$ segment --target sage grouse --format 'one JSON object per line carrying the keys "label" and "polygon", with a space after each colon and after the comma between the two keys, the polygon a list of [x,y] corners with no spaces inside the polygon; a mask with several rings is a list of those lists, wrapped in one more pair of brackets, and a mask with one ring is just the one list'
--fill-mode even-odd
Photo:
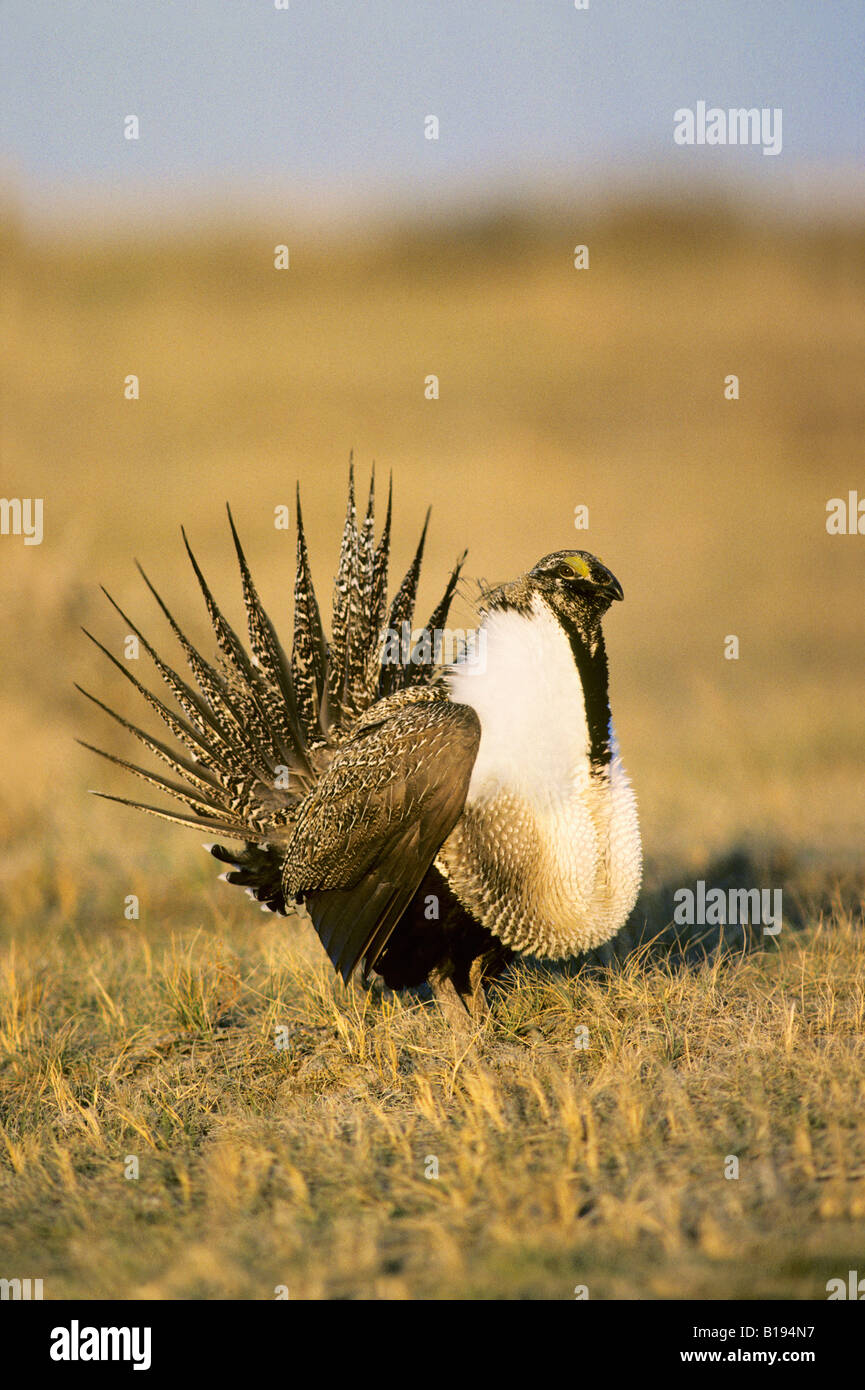
{"label": "sage grouse", "polygon": [[561,959],[597,946],[618,931],[634,905],[641,877],[641,851],[635,798],[621,764],[610,718],[602,618],[623,590],[614,575],[588,552],[565,550],[546,555],[523,577],[482,594],[473,655],[442,666],[439,644],[465,555],[458,561],[425,630],[411,632],[427,523],[413,560],[388,608],[387,591],[391,496],[381,537],[374,541],[374,478],[364,519],[358,524],[351,469],[348,507],[335,585],[330,641],[326,639],[313,585],[298,493],[293,646],[288,658],[260,602],[229,510],[248,622],[251,656],[219,608],[182,533],[214,629],[219,653],[213,665],[191,644],[142,570],[142,575],[183,651],[196,684],[183,680],[108,596],[151,659],[177,705],[170,708],[97,642],[168,727],[182,751],[175,750],[89,696],[183,781],[178,781],[93,749],[184,804],[188,814],[110,797],[180,824],[206,829],[241,846],[207,845],[229,883],[241,885],[267,909],[286,915],[303,903],[336,970],[346,982],[361,961],[365,982],[373,969],[391,989],[430,983],[448,1014],[485,1008],[482,985],[519,953]]}

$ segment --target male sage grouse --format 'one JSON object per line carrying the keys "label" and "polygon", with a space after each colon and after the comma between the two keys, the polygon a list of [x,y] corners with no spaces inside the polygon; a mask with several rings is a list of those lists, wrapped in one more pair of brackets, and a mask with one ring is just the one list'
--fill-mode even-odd
{"label": "male sage grouse", "polygon": [[335,585],[330,641],[325,635],[313,586],[298,496],[293,646],[288,657],[260,601],[229,511],[248,621],[251,656],[218,606],[183,535],[216,637],[219,655],[212,664],[191,644],[142,570],[143,577],[185,654],[195,685],[177,675],[115,603],[171,692],[176,708],[165,704],[97,642],[169,728],[182,752],[143,731],[88,695],[177,775],[181,782],[92,749],[185,804],[188,814],[110,797],[241,844],[205,846],[230,869],[223,875],[274,912],[287,914],[303,903],[336,970],[346,982],[360,962],[393,989],[430,983],[450,1017],[484,1010],[483,984],[519,953],[559,959],[593,948],[614,935],[633,908],[641,877],[641,848],[634,795],[620,761],[610,718],[602,618],[623,590],[614,575],[588,552],[564,550],[547,555],[522,577],[480,595],[480,624],[471,655],[442,666],[436,634],[442,634],[465,555],[457,563],[425,630],[411,632],[426,526],[412,562],[388,608],[387,581],[392,503],[376,544],[372,484],[364,519],[358,524],[351,470],[348,507]]}

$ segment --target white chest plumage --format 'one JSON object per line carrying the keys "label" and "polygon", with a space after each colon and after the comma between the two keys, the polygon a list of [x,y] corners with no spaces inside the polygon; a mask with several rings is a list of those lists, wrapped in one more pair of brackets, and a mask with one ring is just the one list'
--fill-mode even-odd
{"label": "white chest plumage", "polygon": [[641,878],[640,838],[634,796],[615,749],[609,768],[593,776],[589,757],[590,743],[582,684],[566,634],[540,597],[535,597],[531,614],[496,609],[484,620],[484,661],[474,668],[455,668],[448,679],[452,700],[473,706],[481,722],[481,739],[463,815],[440,853],[439,862],[459,900],[496,936],[516,949],[550,957],[567,956],[602,943],[617,931],[634,905]]}

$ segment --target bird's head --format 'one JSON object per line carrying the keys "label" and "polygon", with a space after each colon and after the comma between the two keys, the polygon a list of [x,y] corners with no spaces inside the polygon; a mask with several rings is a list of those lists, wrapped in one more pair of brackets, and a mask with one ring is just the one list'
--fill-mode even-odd
{"label": "bird's head", "polygon": [[624,598],[620,581],[593,554],[584,551],[564,550],[546,555],[525,575],[530,591],[540,596],[556,615],[570,636],[573,645],[575,641],[595,652],[600,638],[602,620],[613,602]]}
{"label": "bird's head", "polygon": [[617,577],[593,555],[587,551],[563,550],[545,556],[517,581],[481,593],[481,607],[486,611],[510,607],[528,611],[536,597],[540,597],[562,620],[569,631],[577,631],[590,646],[594,645],[602,619],[613,602],[623,598],[623,591]]}
{"label": "bird's head", "polygon": [[526,578],[531,589],[540,595],[565,623],[566,627],[578,629],[589,643],[593,644],[600,628],[601,621],[613,602],[623,598],[622,586],[612,572],[590,553],[585,551],[565,550],[552,553],[542,558],[528,573]]}
{"label": "bird's head", "polygon": [[579,611],[589,608],[606,612],[613,601],[623,599],[623,590],[617,578],[591,552],[564,550],[544,556],[528,573],[527,578],[531,586],[546,597],[553,606]]}

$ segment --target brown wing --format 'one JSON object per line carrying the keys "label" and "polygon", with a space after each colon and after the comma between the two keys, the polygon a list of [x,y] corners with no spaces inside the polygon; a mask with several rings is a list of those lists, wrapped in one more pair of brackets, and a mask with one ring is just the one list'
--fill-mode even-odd
{"label": "brown wing", "polygon": [[283,885],[287,896],[301,895],[335,969],[347,980],[363,956],[365,972],[373,966],[439,850],[461,815],[480,739],[480,723],[473,709],[424,693],[425,697],[408,704],[381,702],[382,717],[365,727],[337,752],[324,775],[300,807],[292,838],[287,846]]}

